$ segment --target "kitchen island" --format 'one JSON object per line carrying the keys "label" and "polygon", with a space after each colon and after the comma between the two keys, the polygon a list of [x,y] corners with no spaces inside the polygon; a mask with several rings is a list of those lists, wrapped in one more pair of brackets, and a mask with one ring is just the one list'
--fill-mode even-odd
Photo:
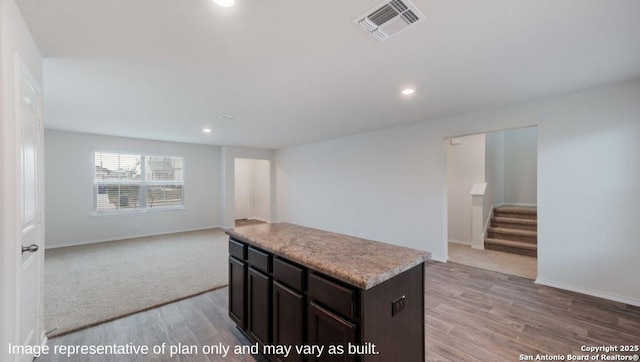
{"label": "kitchen island", "polygon": [[[260,351],[272,361],[325,361],[424,361],[424,263],[431,255],[427,252],[286,223],[246,225],[225,231],[229,236],[229,314],[242,332],[261,347]],[[307,350],[296,353],[296,346],[308,346]]]}

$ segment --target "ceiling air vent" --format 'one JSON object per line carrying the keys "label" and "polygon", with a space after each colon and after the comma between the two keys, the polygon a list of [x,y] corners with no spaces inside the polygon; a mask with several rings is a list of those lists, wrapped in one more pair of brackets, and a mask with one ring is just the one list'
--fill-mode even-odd
{"label": "ceiling air vent", "polygon": [[370,10],[355,18],[352,22],[367,32],[380,41],[382,41],[394,35],[423,20],[424,16],[409,0],[392,0],[380,3]]}

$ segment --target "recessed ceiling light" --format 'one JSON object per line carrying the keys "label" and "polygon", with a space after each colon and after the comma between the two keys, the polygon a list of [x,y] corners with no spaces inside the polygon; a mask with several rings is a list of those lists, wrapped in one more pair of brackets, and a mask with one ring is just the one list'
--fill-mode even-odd
{"label": "recessed ceiling light", "polygon": [[405,95],[410,95],[414,93],[415,91],[415,90],[411,88],[407,88],[403,90],[402,89],[402,94]]}
{"label": "recessed ceiling light", "polygon": [[203,132],[207,133],[211,133],[213,131],[209,128],[203,128],[203,130],[202,128]]}
{"label": "recessed ceiling light", "polygon": [[230,7],[234,5],[235,1],[236,0],[213,0],[214,2],[220,6],[225,7]]}

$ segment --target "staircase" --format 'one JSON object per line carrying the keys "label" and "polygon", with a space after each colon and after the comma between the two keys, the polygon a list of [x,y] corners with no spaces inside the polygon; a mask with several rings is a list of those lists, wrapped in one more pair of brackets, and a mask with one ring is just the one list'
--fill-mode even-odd
{"label": "staircase", "polygon": [[537,257],[537,207],[503,206],[494,209],[494,213],[491,219],[491,226],[487,229],[487,233],[484,245],[486,249]]}

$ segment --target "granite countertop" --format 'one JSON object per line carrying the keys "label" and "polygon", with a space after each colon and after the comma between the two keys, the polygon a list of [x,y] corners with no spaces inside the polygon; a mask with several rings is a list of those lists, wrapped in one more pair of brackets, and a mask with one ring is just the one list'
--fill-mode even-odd
{"label": "granite countertop", "polygon": [[429,252],[349,236],[287,223],[275,223],[244,226],[226,230],[226,233],[235,239],[263,249],[362,289],[369,289],[429,259],[431,255]]}

